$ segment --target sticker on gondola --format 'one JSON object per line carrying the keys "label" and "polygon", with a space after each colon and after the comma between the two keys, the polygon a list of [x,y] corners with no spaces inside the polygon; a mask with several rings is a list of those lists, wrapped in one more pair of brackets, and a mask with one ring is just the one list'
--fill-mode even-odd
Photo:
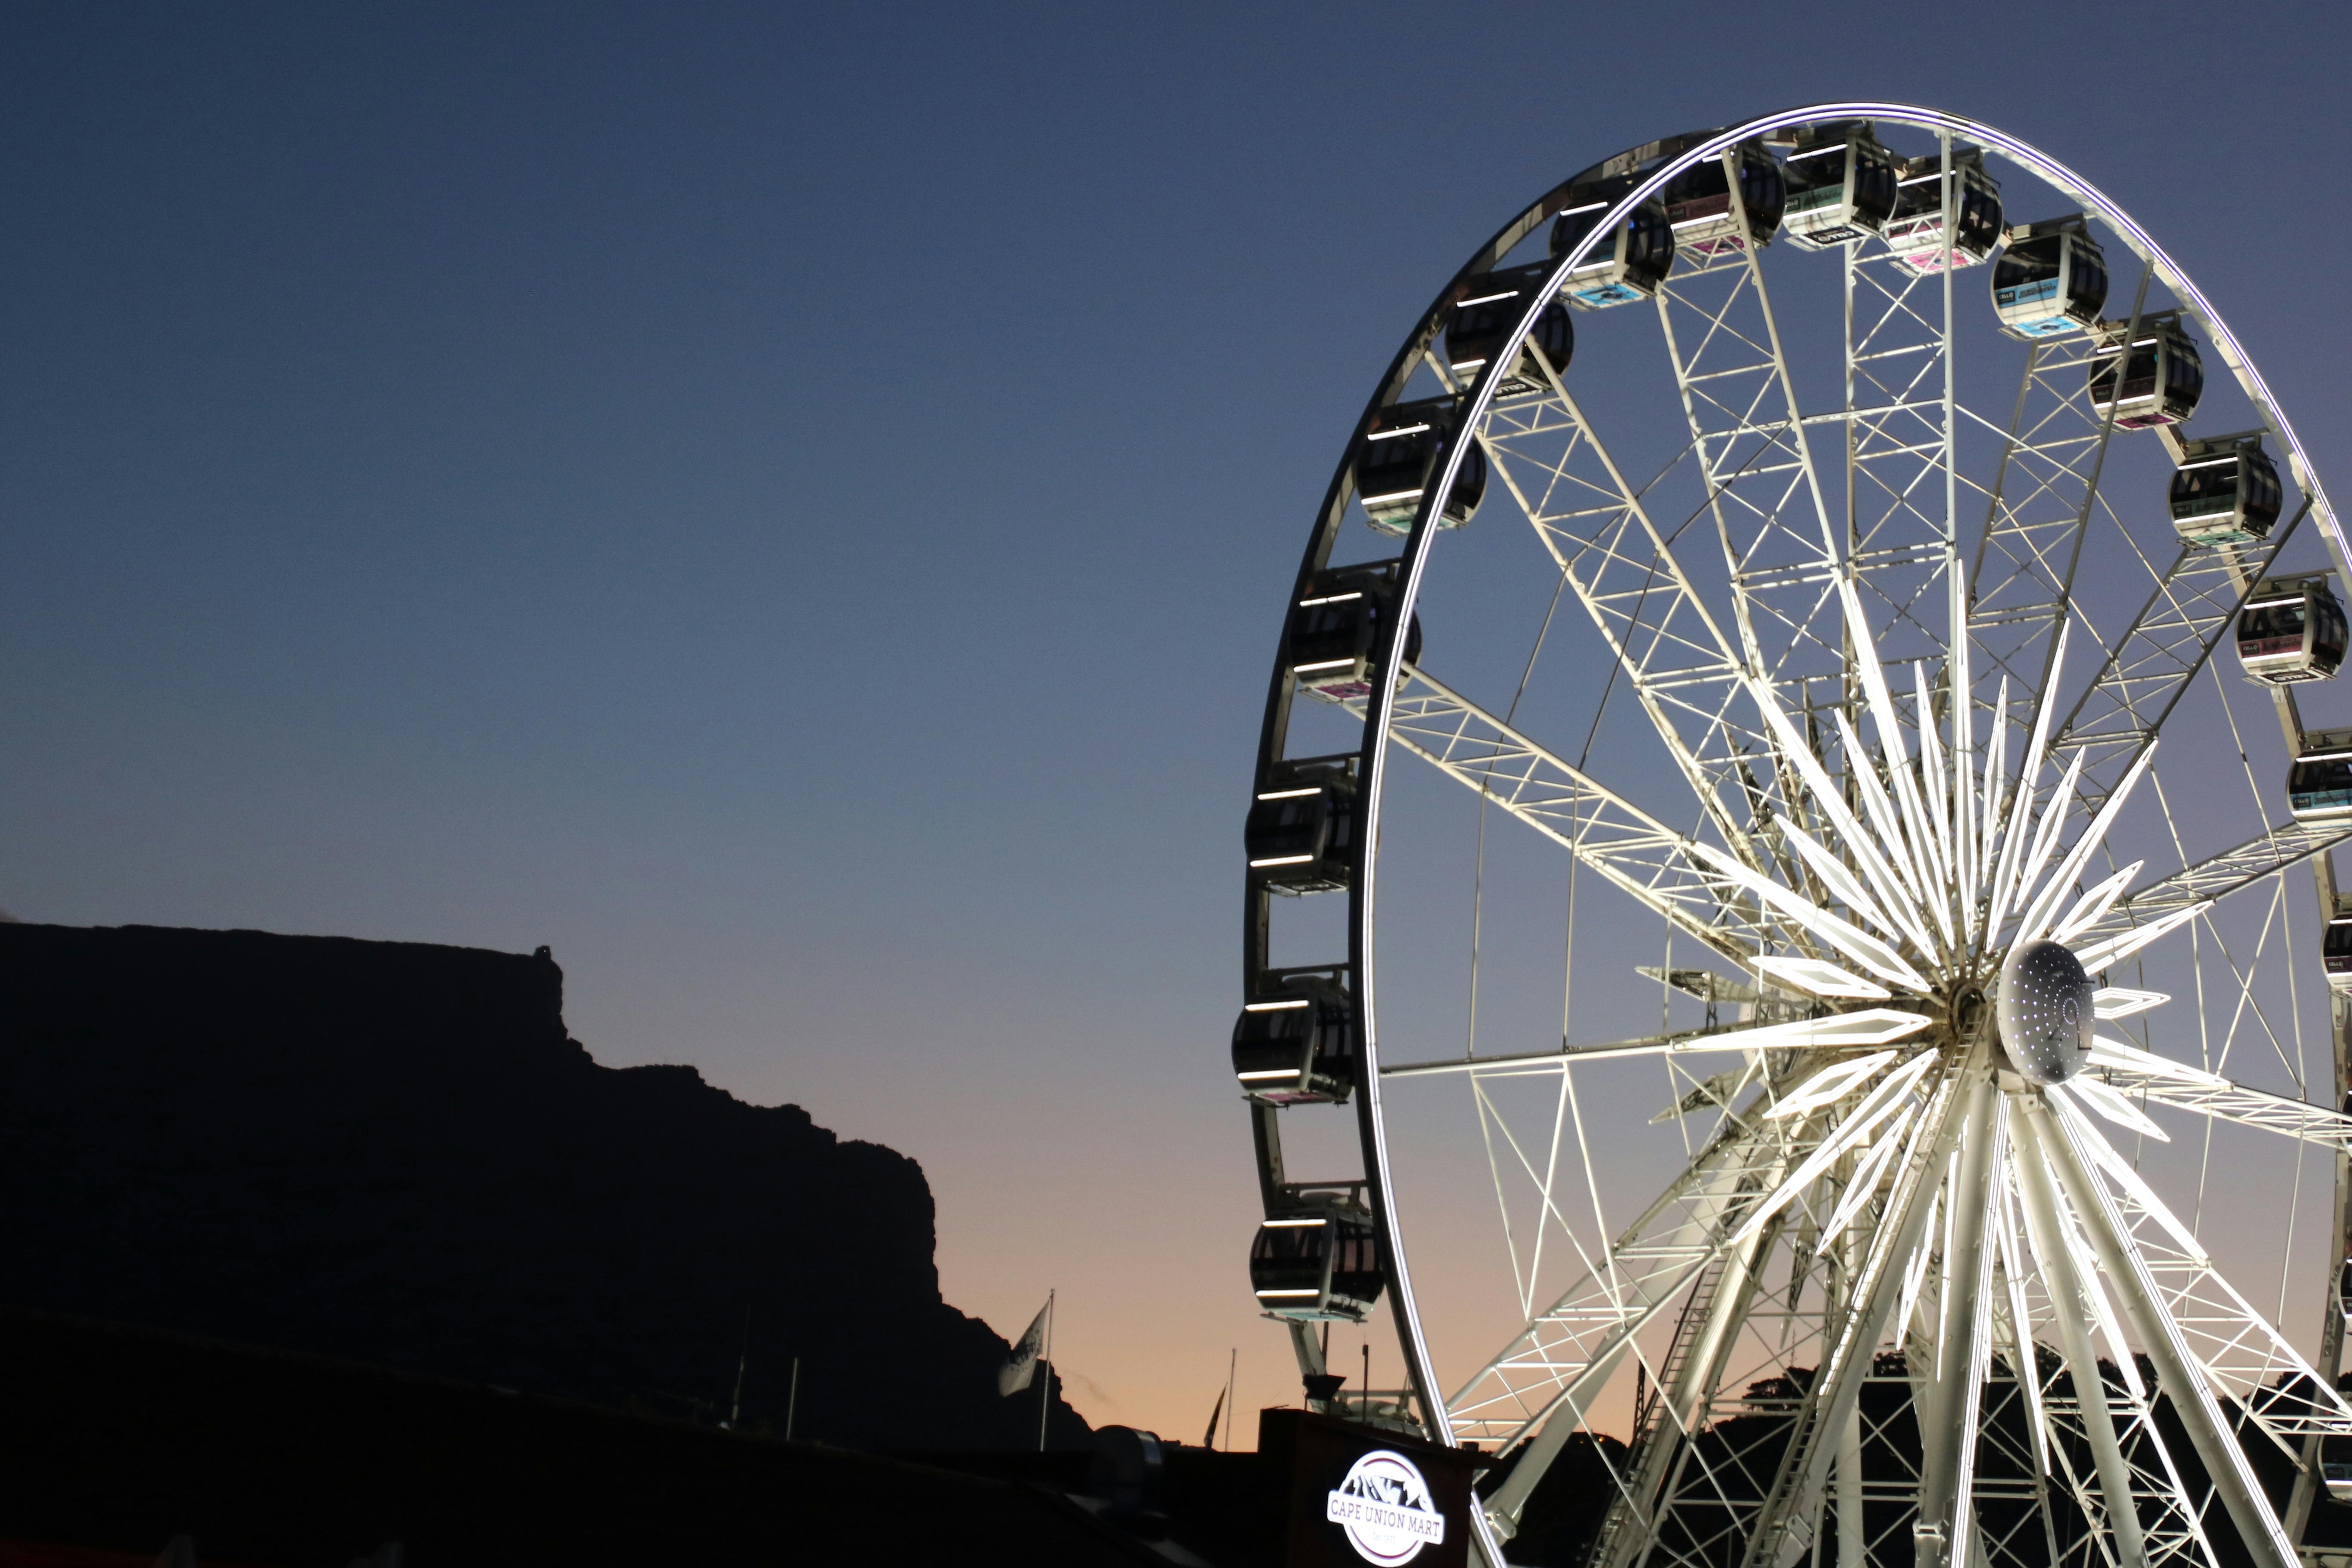
{"label": "sticker on gondola", "polygon": [[1351,1465],[1339,1487],[1327,1494],[1326,1520],[1340,1526],[1356,1552],[1367,1562],[1389,1568],[1410,1562],[1424,1546],[1443,1543],[1446,1521],[1436,1509],[1421,1471],[1401,1454],[1381,1448],[1365,1453]]}

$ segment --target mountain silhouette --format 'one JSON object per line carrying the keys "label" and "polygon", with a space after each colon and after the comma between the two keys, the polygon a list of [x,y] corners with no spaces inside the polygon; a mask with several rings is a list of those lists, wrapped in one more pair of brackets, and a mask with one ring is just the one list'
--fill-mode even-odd
{"label": "mountain silhouette", "polygon": [[[940,1300],[934,1258],[934,1203],[919,1164],[892,1149],[835,1136],[797,1106],[751,1107],[705,1083],[689,1066],[600,1067],[566,1031],[561,971],[550,955],[232,931],[0,924],[0,1227],[11,1253],[0,1298],[16,1306],[339,1358],[613,1406],[716,1421],[728,1415],[740,1361],[742,1424],[782,1430],[799,1359],[793,1435],[844,1446],[905,1450],[1034,1447],[1038,1394],[998,1395],[1006,1341]],[[1055,1385],[1054,1446],[1087,1438]]]}

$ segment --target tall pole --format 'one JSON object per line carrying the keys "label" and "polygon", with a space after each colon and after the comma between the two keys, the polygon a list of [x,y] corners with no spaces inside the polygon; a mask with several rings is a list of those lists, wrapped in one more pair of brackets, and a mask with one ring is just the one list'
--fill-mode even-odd
{"label": "tall pole", "polygon": [[1230,1434],[1237,1363],[1237,1347],[1234,1347],[1229,1353],[1229,1373],[1224,1407],[1224,1448],[1230,1450]]}
{"label": "tall pole", "polygon": [[1045,1342],[1041,1361],[1043,1364],[1043,1375],[1040,1380],[1040,1405],[1038,1450],[1043,1453],[1045,1448],[1047,1425],[1053,1372],[1051,1354],[1055,1291],[1049,1288]]}
{"label": "tall pole", "polygon": [[743,1380],[748,1360],[748,1338],[751,1310],[747,1307],[745,1324],[739,1356],[739,1363],[730,1401],[730,1413],[727,1427],[731,1430],[740,1426],[740,1396]]}
{"label": "tall pole", "polygon": [[796,1414],[798,1384],[800,1380],[800,1358],[796,1355],[793,1361],[784,1436],[787,1442],[793,1438]]}
{"label": "tall pole", "polygon": [[1936,1298],[1935,1367],[1922,1388],[1922,1453],[1914,1542],[1916,1568],[1941,1568],[1966,1560],[1975,1524],[1972,1493],[1982,1384],[1989,1358],[1991,1247],[1986,1245],[1988,1199],[2001,1161],[2002,1125],[1990,1068],[1979,1066],[1966,1091],[1958,1166],[1947,1194],[1943,1281]]}

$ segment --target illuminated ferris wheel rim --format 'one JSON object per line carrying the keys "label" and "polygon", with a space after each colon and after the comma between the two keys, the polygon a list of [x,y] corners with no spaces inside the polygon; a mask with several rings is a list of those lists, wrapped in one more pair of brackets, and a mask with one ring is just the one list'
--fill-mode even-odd
{"label": "illuminated ferris wheel rim", "polygon": [[[1699,138],[1631,183],[1569,252],[1559,257],[1516,327],[1492,352],[1490,363],[1515,363],[1540,313],[1598,247],[1685,171],[1774,133],[1828,121],[1872,121],[1935,132],[2006,159],[2082,205],[2125,241],[2210,339],[2278,443],[2339,568],[2352,564],[2343,534],[2296,433],[2226,322],[2180,267],[2123,209],[2074,171],[2021,140],[1965,117],[1914,105],[1865,100],[1809,105],[1765,116]],[[1357,1034],[1355,1086],[1370,1205],[1407,1363],[1433,1436],[1453,1441],[1452,1425],[1430,1379],[1429,1353],[1414,1298],[1407,1249],[1396,1231],[1394,1193],[1381,1109],[1373,934],[1378,827],[1396,684],[1375,679],[1364,705],[1365,734],[1357,792],[1358,865],[1350,889],[1349,984]],[[1384,377],[1359,431],[1399,396],[1466,279],[1499,267],[1504,257],[1557,212],[1562,195],[1618,163],[1639,164],[1644,150],[1636,149],[1558,185],[1480,249],[1432,305]],[[1402,550],[1374,665],[1384,671],[1399,669],[1431,542],[1441,525],[1436,517],[1476,442],[1449,437],[1430,473]],[[1460,403],[1454,432],[1479,430],[1505,378],[1482,374]],[[1316,528],[1318,539],[1336,528],[1350,493],[1357,445],[1349,443]],[[1303,590],[1320,564],[1312,547],[1299,580]],[[1276,720],[1269,707],[1267,738],[1273,740]],[[1272,752],[1261,753],[1261,777]],[[1277,689],[1287,672],[1276,668]]]}
{"label": "illuminated ferris wheel rim", "polygon": [[[1546,285],[1532,296],[1539,303],[1556,298],[1564,280],[1634,211],[1655,197],[1683,171],[1769,132],[1827,121],[1865,120],[1951,133],[2007,157],[2104,218],[2194,312],[2289,454],[2294,476],[2307,496],[2339,565],[2352,573],[2352,553],[2299,439],[2247,353],[2193,280],[2123,208],[2073,169],[2021,139],[1949,111],[1886,101],[1851,100],[1790,109],[1718,132],[1660,164],[1611,206],[1570,253],[1558,260]],[[1380,1081],[1372,932],[1377,854],[1364,854],[1351,942],[1361,1070],[1357,1092],[1365,1097],[1369,1175],[1376,1186],[1389,1283],[1406,1332],[1418,1342],[1423,1336],[1402,1244],[1395,1239],[1394,1194],[1379,1103]],[[1399,643],[1412,616],[1430,543],[1435,533],[1428,516],[1438,499],[1449,495],[1473,442],[1449,442],[1405,547],[1391,634]],[[1394,689],[1383,681],[1371,697],[1366,721],[1367,766],[1360,791],[1364,840],[1376,844],[1390,733],[1384,717]],[[1474,389],[1457,428],[1475,429],[1500,386],[1500,377],[1484,376]],[[1511,363],[1533,326],[1538,310],[1531,308],[1492,355],[1497,363]],[[1571,178],[1501,234],[1525,233],[1552,216],[1552,195],[1576,183]],[[1469,276],[1490,266],[1510,248],[1498,236],[1458,276]],[[1433,303],[1414,339],[1423,338],[1451,300],[1450,290]],[[1441,1399],[1428,1402],[1442,1440],[1453,1440]],[[1339,493],[1349,482],[1352,454],[1341,463],[1332,489]],[[1406,378],[1392,370],[1372,408]],[[1425,1342],[1408,1353],[1422,1366],[1428,1364]],[[1409,371],[1411,342],[1398,366]]]}

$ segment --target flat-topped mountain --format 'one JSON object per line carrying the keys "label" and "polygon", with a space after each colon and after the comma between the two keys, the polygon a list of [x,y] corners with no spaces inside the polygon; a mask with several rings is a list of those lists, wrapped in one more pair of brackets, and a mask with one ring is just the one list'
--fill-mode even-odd
{"label": "flat-topped mountain", "polygon": [[[724,1417],[749,1324],[743,1420],[782,1426],[792,1357],[803,1360],[795,1435],[845,1445],[906,1449],[1034,1446],[1036,1395],[998,1396],[1005,1341],[940,1300],[934,1259],[934,1205],[919,1166],[889,1148],[836,1138],[796,1106],[751,1107],[714,1088],[687,1066],[601,1068],[565,1030],[561,971],[550,956],[257,932],[0,924],[0,1299],[11,1304],[672,1414]],[[1085,1425],[1055,1396],[1055,1442],[1083,1441]]]}

